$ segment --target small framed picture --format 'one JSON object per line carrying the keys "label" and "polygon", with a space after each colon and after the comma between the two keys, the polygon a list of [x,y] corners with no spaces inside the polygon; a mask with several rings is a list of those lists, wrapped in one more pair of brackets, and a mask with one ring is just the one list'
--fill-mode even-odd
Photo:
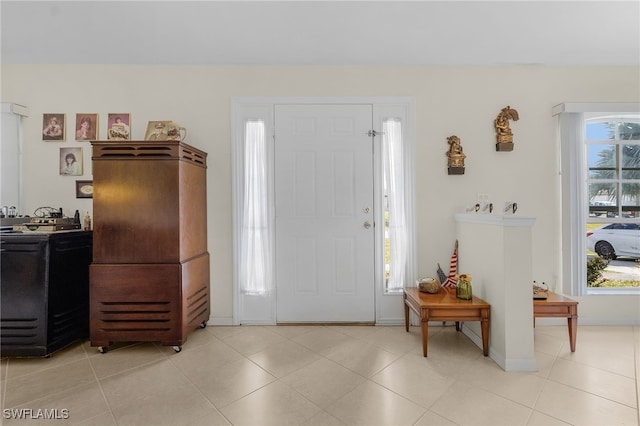
{"label": "small framed picture", "polygon": [[144,140],[165,141],[168,137],[168,127],[171,121],[149,121],[147,127]]}
{"label": "small framed picture", "polygon": [[87,141],[96,140],[98,133],[98,114],[88,113],[76,113],[75,140],[80,141]]}
{"label": "small framed picture", "polygon": [[93,181],[89,180],[76,180],[76,198],[93,198]]}
{"label": "small framed picture", "polygon": [[42,133],[44,141],[65,141],[65,113],[44,113],[43,118]]}
{"label": "small framed picture", "polygon": [[108,124],[107,137],[110,140],[130,140],[130,113],[110,113],[109,112],[107,126]]}
{"label": "small framed picture", "polygon": [[79,176],[83,175],[82,166],[82,162],[83,158],[82,153],[82,148],[60,148],[60,157],[59,161],[60,165],[60,175]]}

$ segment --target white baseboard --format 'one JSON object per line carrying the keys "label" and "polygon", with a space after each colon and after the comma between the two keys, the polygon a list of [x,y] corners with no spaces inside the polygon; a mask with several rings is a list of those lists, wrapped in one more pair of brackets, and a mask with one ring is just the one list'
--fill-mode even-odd
{"label": "white baseboard", "polygon": [[379,319],[377,320],[375,325],[380,326],[393,326],[404,325],[404,318],[388,318],[384,319]]}
{"label": "white baseboard", "polygon": [[[578,315],[578,327],[582,325],[585,326],[640,326],[640,317],[614,317],[608,318],[596,317],[582,316]],[[567,318],[546,318],[536,318],[536,325],[545,326],[567,326]]]}
{"label": "white baseboard", "polygon": [[[605,319],[598,317],[578,317],[578,326],[582,325],[597,326],[640,326],[640,318],[614,318]],[[568,321],[564,318],[536,318],[536,325],[543,326],[566,326]],[[214,326],[230,326],[234,325],[232,317],[212,317],[207,321],[207,325]],[[377,321],[375,325],[384,326],[395,326],[404,325],[404,318],[385,318]],[[243,325],[275,325],[273,322],[263,321],[243,321]],[[412,316],[410,323],[411,326],[420,326],[420,322],[418,318]],[[435,322],[429,322],[429,327],[438,326],[443,326],[442,322],[439,321]],[[481,347],[481,339],[479,344],[473,337],[469,335],[469,337]],[[477,340],[479,337],[473,334]],[[463,328],[463,331],[467,329]]]}
{"label": "white baseboard", "polygon": [[233,318],[231,317],[210,317],[206,324],[209,326],[230,326],[234,325],[233,322]]}
{"label": "white baseboard", "polygon": [[[497,353],[491,346],[489,349],[489,357],[495,362],[504,370],[508,372],[510,371],[514,372],[521,371],[525,372],[538,371],[538,366],[535,358],[527,359],[521,359],[505,358],[503,354]],[[462,333],[464,334],[482,350],[482,340],[481,336],[477,334],[469,327],[462,326]]]}

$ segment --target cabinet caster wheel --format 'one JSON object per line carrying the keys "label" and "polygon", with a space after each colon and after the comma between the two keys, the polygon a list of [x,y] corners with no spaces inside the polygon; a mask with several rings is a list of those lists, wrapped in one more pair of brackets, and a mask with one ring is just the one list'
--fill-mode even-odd
{"label": "cabinet caster wheel", "polygon": [[175,352],[177,353],[181,352],[182,348],[181,346],[174,346],[172,347]]}
{"label": "cabinet caster wheel", "polygon": [[199,328],[203,329],[207,327],[207,323],[208,322],[204,321],[199,324]]}
{"label": "cabinet caster wheel", "polygon": [[99,348],[98,346],[98,352],[102,353],[103,354],[107,353],[109,349],[109,348],[104,346],[100,346]]}

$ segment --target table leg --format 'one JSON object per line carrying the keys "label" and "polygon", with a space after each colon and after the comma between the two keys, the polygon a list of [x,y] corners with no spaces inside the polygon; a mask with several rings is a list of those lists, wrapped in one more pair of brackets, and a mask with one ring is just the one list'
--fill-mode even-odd
{"label": "table leg", "polygon": [[482,314],[481,325],[481,329],[483,349],[483,355],[488,357],[489,353],[489,331],[490,327],[489,318],[489,310],[483,310]]}
{"label": "table leg", "polygon": [[[409,332],[409,307],[405,301],[404,307],[405,325],[406,331]],[[406,297],[405,295],[405,299],[406,301]]]}
{"label": "table leg", "polygon": [[423,352],[423,357],[427,357],[428,334],[428,320],[426,319],[421,319],[421,330],[422,334]]}
{"label": "table leg", "polygon": [[570,343],[570,348],[571,352],[575,352],[576,341],[577,329],[577,315],[572,315],[567,318],[568,323],[568,327]]}

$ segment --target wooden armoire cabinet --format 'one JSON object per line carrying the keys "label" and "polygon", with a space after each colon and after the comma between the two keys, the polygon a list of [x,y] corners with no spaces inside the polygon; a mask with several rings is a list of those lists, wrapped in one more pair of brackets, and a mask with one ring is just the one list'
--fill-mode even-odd
{"label": "wooden armoire cabinet", "polygon": [[209,255],[207,248],[206,202],[206,153],[182,142],[156,141],[94,141],[92,158],[93,172],[93,261],[90,267],[90,342],[104,352],[115,341],[155,341],[179,351],[191,331],[206,325],[210,310]]}

